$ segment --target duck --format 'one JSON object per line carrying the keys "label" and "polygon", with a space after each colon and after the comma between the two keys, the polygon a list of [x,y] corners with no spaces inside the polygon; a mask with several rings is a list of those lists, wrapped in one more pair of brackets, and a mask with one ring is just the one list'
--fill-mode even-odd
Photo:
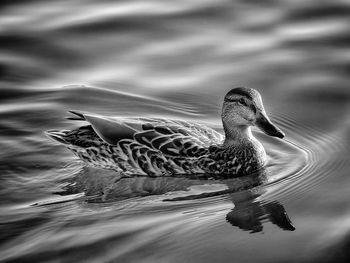
{"label": "duck", "polygon": [[278,127],[271,122],[265,111],[260,93],[255,89],[244,87],[238,87],[230,90],[224,97],[221,116],[224,134],[202,124],[183,120],[141,117],[112,117],[76,111],[69,111],[72,115],[69,120],[86,122],[88,124],[72,130],[50,130],[46,132],[49,137],[64,145],[87,164],[96,167],[114,170],[124,177],[140,176],[158,177],[163,176],[186,176],[202,174],[230,177],[242,176],[254,173],[265,166],[267,162],[266,152],[262,144],[254,136],[251,129],[254,125],[267,135],[282,139],[285,135]]}

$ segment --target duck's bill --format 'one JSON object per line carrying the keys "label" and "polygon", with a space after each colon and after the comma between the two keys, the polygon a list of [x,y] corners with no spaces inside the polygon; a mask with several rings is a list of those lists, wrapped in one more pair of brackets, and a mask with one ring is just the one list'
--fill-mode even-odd
{"label": "duck's bill", "polygon": [[270,136],[278,137],[279,138],[283,138],[285,135],[281,130],[270,121],[265,112],[259,112],[256,121],[255,125],[260,129],[266,134]]}

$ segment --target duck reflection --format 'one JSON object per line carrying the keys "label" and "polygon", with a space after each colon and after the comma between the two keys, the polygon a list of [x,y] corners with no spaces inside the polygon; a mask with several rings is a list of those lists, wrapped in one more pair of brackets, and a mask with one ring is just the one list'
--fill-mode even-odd
{"label": "duck reflection", "polygon": [[268,173],[266,169],[263,169],[258,172],[249,176],[239,177],[224,180],[220,182],[227,184],[227,190],[183,197],[176,198],[168,200],[171,201],[188,200],[212,196],[217,195],[228,194],[235,207],[226,215],[226,219],[231,225],[252,233],[262,232],[263,228],[263,222],[268,221],[276,225],[283,230],[294,231],[295,229],[285,210],[284,206],[277,201],[267,201],[262,199],[262,195],[265,191],[260,186],[269,181]]}
{"label": "duck reflection", "polygon": [[263,221],[267,220],[276,225],[283,230],[294,231],[295,228],[289,218],[283,205],[275,201],[273,202],[265,203],[255,200],[261,195],[249,191],[245,191],[240,193],[230,195],[235,206],[226,216],[226,220],[233,226],[238,227],[243,230],[249,231],[252,233],[261,232],[263,229]]}
{"label": "duck reflection", "polygon": [[[264,187],[260,187],[269,181],[269,177],[267,171],[263,169],[252,175],[233,178],[222,178],[222,175],[194,175],[189,178],[175,177],[162,177],[156,178],[144,177],[116,178],[115,172],[103,170],[96,168],[86,167],[65,187],[65,191],[58,193],[62,195],[72,194],[84,191],[87,196],[99,196],[95,198],[89,198],[87,202],[108,202],[136,197],[167,194],[167,198],[162,201],[169,202],[199,199],[227,194],[235,207],[226,215],[226,219],[231,225],[252,233],[261,232],[263,229],[263,223],[269,221],[284,230],[292,231],[296,229],[289,218],[283,205],[276,201],[269,201],[263,200]],[[220,190],[208,187],[217,185],[221,186]],[[190,191],[195,187],[198,191]]]}

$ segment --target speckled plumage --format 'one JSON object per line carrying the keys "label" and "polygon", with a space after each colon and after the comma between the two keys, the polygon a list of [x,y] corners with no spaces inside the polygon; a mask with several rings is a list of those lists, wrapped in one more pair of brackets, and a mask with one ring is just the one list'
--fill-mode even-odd
{"label": "speckled plumage", "polygon": [[[185,121],[151,118],[113,118],[76,112],[71,112],[76,116],[69,119],[89,122],[90,125],[81,127],[77,129],[68,131],[47,131],[48,135],[66,146],[81,159],[91,165],[114,170],[124,176],[142,175],[155,176],[168,176],[192,174],[220,174],[233,176],[250,174],[265,165],[265,152],[261,144],[253,137],[248,129],[246,137],[230,145],[231,141],[224,140],[224,136],[212,129],[202,125]],[[242,96],[242,91],[238,89],[237,96]],[[225,96],[232,95],[232,91]]]}

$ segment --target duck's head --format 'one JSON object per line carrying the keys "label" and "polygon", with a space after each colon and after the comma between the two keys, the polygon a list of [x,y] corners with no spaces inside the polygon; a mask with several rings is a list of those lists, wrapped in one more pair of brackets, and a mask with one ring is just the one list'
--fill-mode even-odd
{"label": "duck's head", "polygon": [[227,93],[224,99],[222,114],[222,118],[226,134],[231,133],[235,130],[243,130],[251,126],[256,126],[268,135],[280,138],[284,138],[284,133],[277,127],[271,122],[266,113],[263,106],[261,97],[258,91],[250,88],[240,87],[233,89]]}

